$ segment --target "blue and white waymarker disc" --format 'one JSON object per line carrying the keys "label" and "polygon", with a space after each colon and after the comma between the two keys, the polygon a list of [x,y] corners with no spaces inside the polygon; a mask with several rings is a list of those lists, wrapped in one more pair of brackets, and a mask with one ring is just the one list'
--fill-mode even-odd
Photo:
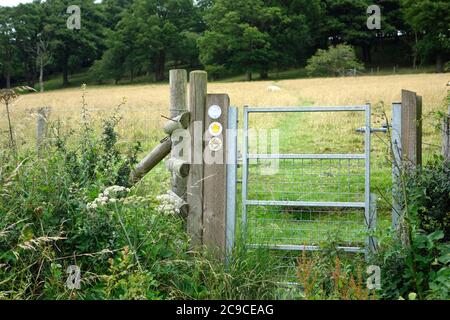
{"label": "blue and white waymarker disc", "polygon": [[208,110],[208,114],[211,119],[219,119],[222,114],[222,110],[220,106],[216,105],[211,105]]}

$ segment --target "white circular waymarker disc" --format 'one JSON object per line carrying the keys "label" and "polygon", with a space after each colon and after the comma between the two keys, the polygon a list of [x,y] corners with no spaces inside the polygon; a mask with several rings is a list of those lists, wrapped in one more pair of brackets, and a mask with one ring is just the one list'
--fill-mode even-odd
{"label": "white circular waymarker disc", "polygon": [[209,132],[212,136],[216,137],[221,135],[223,130],[223,125],[218,122],[214,122],[210,124],[209,128]]}
{"label": "white circular waymarker disc", "polygon": [[211,105],[208,110],[208,114],[211,119],[219,119],[222,114],[222,110],[220,106],[216,105]]}
{"label": "white circular waymarker disc", "polygon": [[221,150],[223,146],[223,143],[221,139],[217,137],[213,137],[209,142],[208,145],[210,150],[216,152]]}

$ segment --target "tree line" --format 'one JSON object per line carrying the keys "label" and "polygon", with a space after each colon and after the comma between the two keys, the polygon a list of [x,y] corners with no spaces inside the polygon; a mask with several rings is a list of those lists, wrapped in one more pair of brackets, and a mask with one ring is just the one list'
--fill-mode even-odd
{"label": "tree line", "polygon": [[[317,50],[345,43],[355,47],[362,61],[368,66],[383,63],[406,63],[414,67],[420,64],[434,62],[438,72],[442,72],[450,54],[450,3],[446,0],[208,0],[104,0],[100,3],[90,0],[36,0],[32,3],[19,5],[15,7],[0,7],[0,87],[10,87],[12,82],[24,82],[30,86],[34,86],[50,74],[62,74],[63,86],[69,85],[69,74],[89,68],[92,79],[99,83],[111,80],[117,83],[124,79],[132,81],[138,76],[153,75],[155,81],[165,80],[168,68],[206,68],[212,77],[218,78],[233,74],[246,74],[249,81],[256,72],[261,79],[268,79],[269,71],[305,66],[306,62]],[[375,2],[381,8],[381,29],[370,30],[367,25],[369,14],[366,9]],[[81,10],[81,29],[69,29],[66,24],[69,15],[66,9],[71,5],[78,5]]]}

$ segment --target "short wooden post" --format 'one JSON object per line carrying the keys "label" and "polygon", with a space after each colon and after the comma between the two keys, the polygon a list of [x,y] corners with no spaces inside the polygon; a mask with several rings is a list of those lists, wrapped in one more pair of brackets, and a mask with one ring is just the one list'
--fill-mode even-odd
{"label": "short wooden post", "polygon": [[448,110],[448,114],[444,116],[443,123],[443,130],[442,128],[443,134],[442,151],[445,161],[450,161],[450,106],[449,104]]}
{"label": "short wooden post", "polygon": [[191,162],[191,166],[188,178],[187,191],[187,201],[189,205],[189,211],[187,219],[187,231],[191,238],[191,247],[202,245],[203,233],[203,201],[204,179],[203,163],[204,143],[204,134],[205,130],[204,121],[206,105],[207,91],[207,73],[203,71],[194,71],[190,73],[190,86],[189,99],[190,121],[189,132],[191,139],[191,150],[190,154]]}
{"label": "short wooden post", "polygon": [[48,107],[43,107],[38,109],[37,114],[36,140],[36,147],[38,155],[42,155],[43,150],[45,147],[47,137],[48,125],[48,121],[51,109]]}
{"label": "short wooden post", "polygon": [[[176,120],[177,117],[187,112],[187,74],[186,70],[170,70],[170,118]],[[172,171],[172,191],[186,201],[187,179]],[[171,159],[183,159],[183,151],[186,152],[186,150],[181,150],[181,154],[177,147],[181,143],[183,143],[183,137],[179,134],[178,130],[172,131],[172,142]]]}
{"label": "short wooden post", "polygon": [[[204,201],[203,206],[204,214],[203,221],[204,225],[203,242],[207,247],[222,250],[225,254],[226,242],[227,184],[227,168],[226,164],[227,146],[228,111],[230,104],[230,100],[228,94],[208,94],[205,115],[206,140],[204,174],[204,190],[207,190],[204,195]],[[208,111],[212,107],[221,110],[219,117],[211,117]]]}

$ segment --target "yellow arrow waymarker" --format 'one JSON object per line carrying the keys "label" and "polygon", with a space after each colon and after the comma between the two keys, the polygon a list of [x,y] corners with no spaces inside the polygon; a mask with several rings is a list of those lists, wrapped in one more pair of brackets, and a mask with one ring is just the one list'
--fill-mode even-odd
{"label": "yellow arrow waymarker", "polygon": [[209,131],[212,136],[217,136],[221,135],[221,134],[223,130],[223,125],[218,122],[213,122],[209,127]]}

